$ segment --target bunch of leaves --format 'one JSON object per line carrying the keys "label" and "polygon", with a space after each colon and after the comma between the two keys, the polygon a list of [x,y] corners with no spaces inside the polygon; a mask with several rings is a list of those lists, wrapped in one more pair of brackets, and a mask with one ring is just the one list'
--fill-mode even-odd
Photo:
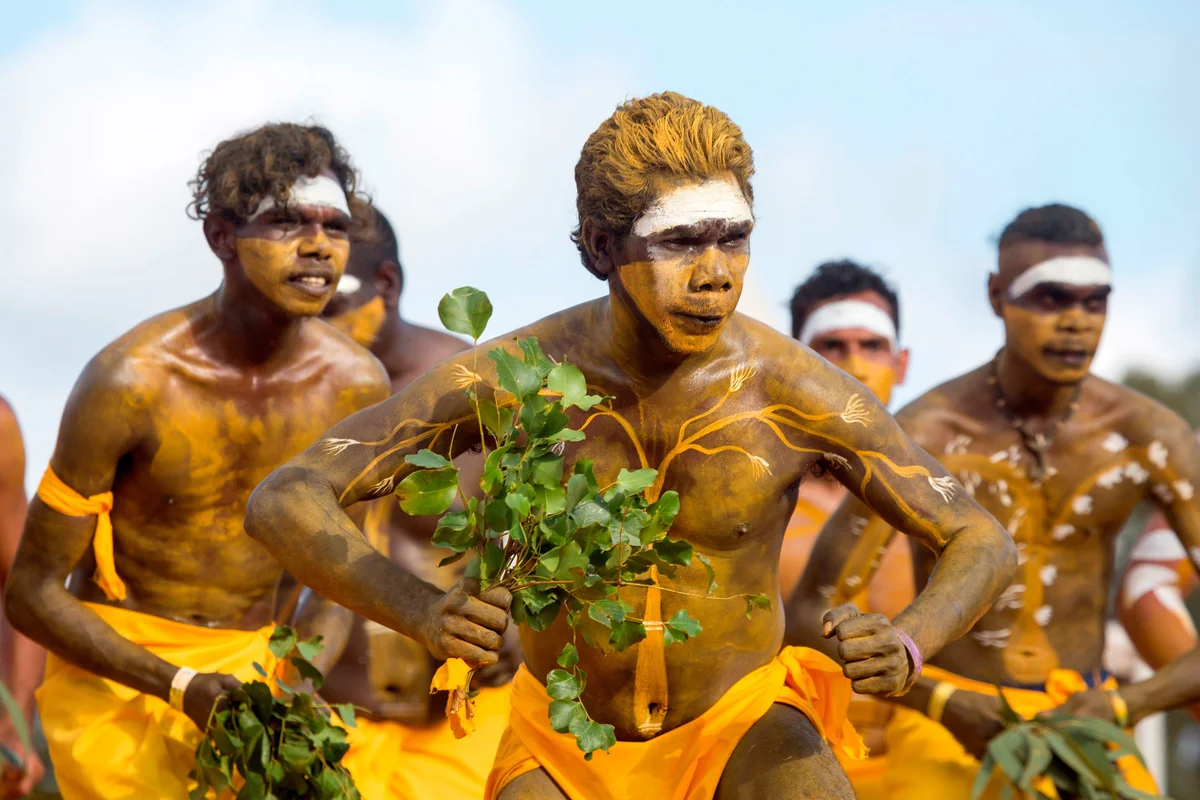
{"label": "bunch of leaves", "polygon": [[[542,632],[564,612],[574,640],[564,646],[555,669],[545,676],[552,729],[573,734],[586,759],[616,742],[612,726],[594,721],[580,699],[588,679],[579,665],[578,637],[594,648],[621,651],[646,638],[645,624],[618,595],[622,585],[652,585],[654,572],[670,577],[697,560],[707,573],[709,595],[716,587],[711,564],[687,542],[667,535],[680,507],[678,494],[669,490],[651,500],[646,496],[658,477],[655,469],[621,469],[614,482],[601,487],[589,459],[580,459],[564,474],[564,447],[585,440],[584,432],[569,427],[571,409],[586,412],[611,398],[589,393],[585,377],[575,365],[549,359],[533,336],[517,342],[518,355],[501,346],[486,353],[495,365],[495,387],[478,375],[478,342],[492,313],[491,303],[483,292],[465,286],[443,297],[438,316],[449,330],[472,337],[476,344],[473,367],[464,383],[467,399],[475,412],[486,459],[479,486],[483,497],[465,497],[460,510],[447,513],[460,493],[456,468],[445,457],[426,449],[406,458],[417,469],[399,482],[395,490],[403,510],[412,515],[442,515],[432,542],[453,552],[442,565],[470,556],[465,575],[479,578],[483,586],[502,585],[513,591],[512,614],[514,621]],[[701,624],[682,608],[662,624],[666,645],[685,641],[701,633]],[[770,606],[765,594],[746,598],[748,609]]]}
{"label": "bunch of leaves", "polygon": [[1049,798],[1079,798],[1083,800],[1152,800],[1155,796],[1129,786],[1116,762],[1120,758],[1131,755],[1145,763],[1132,736],[1115,724],[1097,718],[1055,714],[1025,720],[1015,712],[1000,691],[1005,729],[990,742],[973,788],[972,800],[977,800],[984,792],[997,768],[1005,778],[1001,796],[1007,800],[1017,791],[1034,800]]}
{"label": "bunch of leaves", "polygon": [[[297,690],[276,677],[272,679],[258,662],[253,665],[264,680],[248,682],[228,694],[227,702],[212,711],[207,732],[196,750],[196,766],[189,777],[198,784],[190,793],[191,800],[208,797],[210,789],[218,795],[227,790],[235,792],[237,800],[266,800],[360,798],[349,772],[339,763],[348,750],[346,730],[330,721],[329,711],[335,708],[345,725],[355,726],[355,710],[350,703],[329,707],[309,693]],[[324,677],[311,661],[323,649],[320,636],[301,641],[294,630],[281,625],[274,630],[269,646],[276,659],[289,662],[299,677],[319,692]],[[277,697],[266,680],[272,680],[281,696]]]}

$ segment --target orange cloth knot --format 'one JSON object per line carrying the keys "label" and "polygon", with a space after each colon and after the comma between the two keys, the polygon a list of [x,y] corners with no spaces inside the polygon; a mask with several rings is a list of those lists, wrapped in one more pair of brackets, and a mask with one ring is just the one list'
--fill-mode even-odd
{"label": "orange cloth knot", "polygon": [[126,586],[116,572],[113,548],[113,531],[110,513],[113,506],[113,495],[111,491],[94,495],[86,498],[64,483],[48,465],[37,492],[39,498],[51,509],[63,515],[74,517],[96,516],[97,520],[93,540],[93,547],[96,563],[95,581],[110,600],[122,601],[126,596]]}
{"label": "orange cloth knot", "polygon": [[442,664],[436,672],[431,682],[430,694],[440,691],[449,691],[446,709],[446,714],[455,738],[462,738],[475,731],[474,709],[470,694],[470,683],[473,670],[461,658],[451,658]]}

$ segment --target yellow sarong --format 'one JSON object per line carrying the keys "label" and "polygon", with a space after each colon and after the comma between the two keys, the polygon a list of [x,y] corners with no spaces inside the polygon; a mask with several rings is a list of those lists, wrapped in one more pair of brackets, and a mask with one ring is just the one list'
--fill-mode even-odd
{"label": "yellow sarong", "polygon": [[[888,729],[888,767],[883,779],[886,796],[893,800],[969,800],[980,764],[961,745],[947,729],[919,712],[905,708],[898,708]],[[1071,696],[1088,688],[1084,678],[1077,672],[1069,670],[1053,670],[1047,679],[1044,692],[1022,689],[1004,689],[1004,695],[1015,711],[1026,719],[1059,706]],[[992,696],[998,695],[995,686],[968,679],[927,664],[922,674],[935,680],[948,682],[959,688]],[[1119,763],[1125,778],[1133,787],[1152,794],[1158,793],[1154,780],[1136,758],[1127,755]],[[984,800],[999,798],[1006,779],[998,768],[983,796]],[[1116,688],[1116,682],[1110,678],[1102,688]],[[1022,793],[1014,792],[1014,796],[1023,797]]]}
{"label": "yellow sarong", "polygon": [[[64,800],[185,800],[192,785],[186,777],[194,765],[194,753],[202,734],[187,716],[174,710],[164,701],[75,667],[50,654],[47,661],[44,681],[35,695],[60,791]],[[173,664],[205,672],[229,673],[244,681],[259,679],[251,664],[257,662],[269,673],[274,667],[274,658],[267,647],[274,625],[254,631],[203,628],[111,606],[85,603],[119,634]]]}
{"label": "yellow sarong", "polygon": [[341,762],[350,772],[364,800],[481,800],[501,737],[508,726],[511,688],[511,684],[500,687],[481,689],[474,700],[476,731],[464,738],[456,740],[445,718],[429,726],[412,726],[394,722],[376,722],[359,718],[357,728],[348,728],[350,749]]}
{"label": "yellow sarong", "polygon": [[731,687],[713,707],[694,720],[645,742],[617,742],[608,753],[598,752],[586,762],[572,735],[555,733],[550,727],[548,716],[549,699],[542,684],[522,665],[513,682],[512,714],[487,785],[486,800],[494,800],[505,786],[524,773],[543,767],[571,800],[623,800],[637,796],[660,800],[711,800],[728,760],[744,734],[778,702],[802,711],[834,749],[860,759],[866,755],[861,741],[845,716],[852,689],[836,663],[812,649],[787,647],[768,665],[749,673]]}

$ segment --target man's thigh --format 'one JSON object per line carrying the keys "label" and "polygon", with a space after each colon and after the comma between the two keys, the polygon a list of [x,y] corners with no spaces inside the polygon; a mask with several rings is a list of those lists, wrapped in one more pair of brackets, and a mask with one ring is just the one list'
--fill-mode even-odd
{"label": "man's thigh", "polygon": [[515,779],[502,789],[498,796],[498,800],[568,800],[567,796],[557,785],[544,769],[539,768],[521,775]]}
{"label": "man's thigh", "polygon": [[716,792],[715,800],[796,800],[812,798],[816,800],[854,800],[855,796],[850,784],[835,756],[808,718],[794,707],[776,704],[744,736],[729,759]]}

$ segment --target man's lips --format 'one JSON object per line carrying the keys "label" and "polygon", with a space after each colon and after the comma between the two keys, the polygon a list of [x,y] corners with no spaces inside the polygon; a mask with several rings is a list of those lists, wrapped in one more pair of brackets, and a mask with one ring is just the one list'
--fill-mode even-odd
{"label": "man's lips", "polygon": [[317,269],[311,269],[296,273],[288,278],[288,285],[304,293],[317,297],[327,294],[332,289],[334,278],[333,271]]}
{"label": "man's lips", "polygon": [[1083,348],[1063,347],[1047,347],[1043,349],[1043,353],[1051,358],[1062,362],[1068,365],[1077,367],[1082,366],[1092,357],[1092,351]]}
{"label": "man's lips", "polygon": [[718,325],[727,318],[727,314],[709,311],[677,311],[674,315],[693,325],[700,327],[714,327]]}

